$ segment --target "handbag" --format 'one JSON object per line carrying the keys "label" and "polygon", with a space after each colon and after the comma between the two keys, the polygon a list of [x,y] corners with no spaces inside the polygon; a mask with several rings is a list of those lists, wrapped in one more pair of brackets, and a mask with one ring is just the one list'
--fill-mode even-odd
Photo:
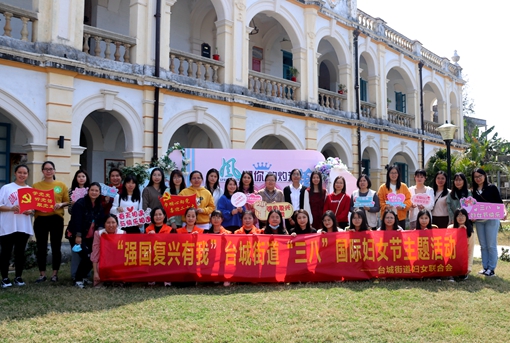
{"label": "handbag", "polygon": [[95,229],[95,223],[93,219],[92,223],[91,223],[87,233],[86,238],[93,238],[94,233]]}

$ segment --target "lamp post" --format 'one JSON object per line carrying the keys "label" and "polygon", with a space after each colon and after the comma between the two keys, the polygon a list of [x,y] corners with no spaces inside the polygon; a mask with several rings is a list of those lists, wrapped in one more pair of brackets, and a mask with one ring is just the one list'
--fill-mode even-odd
{"label": "lamp post", "polygon": [[451,188],[451,155],[450,146],[457,128],[455,125],[449,124],[447,120],[446,123],[437,128],[442,138],[446,145],[447,149],[447,188]]}

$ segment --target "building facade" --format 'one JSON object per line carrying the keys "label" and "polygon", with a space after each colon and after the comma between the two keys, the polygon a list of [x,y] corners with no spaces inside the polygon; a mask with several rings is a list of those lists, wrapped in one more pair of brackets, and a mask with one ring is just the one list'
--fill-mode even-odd
{"label": "building facade", "polygon": [[154,156],[160,156],[176,141],[189,148],[280,149],[308,149],[321,151],[325,156],[339,156],[356,176],[361,165],[376,185],[385,181],[385,165],[397,163],[403,172],[404,181],[412,183],[412,175],[444,144],[436,129],[446,121],[460,126],[453,147],[461,147],[463,134],[462,93],[463,82],[457,54],[450,60],[440,57],[387,25],[383,20],[371,16],[357,8],[356,0],[132,0],[0,0],[0,88],[0,183],[9,182],[14,165],[25,160],[32,168],[31,181],[41,179],[40,166],[45,159],[55,161],[59,179],[68,182],[78,168],[86,169],[94,181],[103,181],[108,164],[149,163]]}

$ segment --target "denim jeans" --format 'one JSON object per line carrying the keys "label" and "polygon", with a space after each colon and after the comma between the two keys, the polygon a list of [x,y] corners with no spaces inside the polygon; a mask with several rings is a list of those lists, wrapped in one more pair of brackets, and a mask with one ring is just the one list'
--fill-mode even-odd
{"label": "denim jeans", "polygon": [[475,222],[478,239],[481,247],[482,264],[484,269],[495,270],[497,263],[498,259],[497,246],[497,239],[500,222],[501,221],[492,219],[493,220],[477,221]]}

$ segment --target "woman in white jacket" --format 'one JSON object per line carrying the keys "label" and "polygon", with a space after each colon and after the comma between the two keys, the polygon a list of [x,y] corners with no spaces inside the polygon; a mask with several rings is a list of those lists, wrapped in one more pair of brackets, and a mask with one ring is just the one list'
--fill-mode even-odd
{"label": "woman in white jacket", "polygon": [[[143,209],[141,196],[138,181],[135,175],[127,175],[125,179],[123,184],[121,193],[116,195],[111,209],[110,213],[117,216],[121,213],[128,212],[134,210],[138,210]],[[141,224],[122,228],[127,233],[141,233],[141,229],[143,228],[143,224]]]}
{"label": "woman in white jacket", "polygon": [[411,194],[411,198],[417,194],[426,194],[429,196],[429,200],[428,204],[424,205],[418,204],[413,203],[409,212],[410,228],[412,230],[416,229],[416,224],[417,216],[419,211],[425,209],[431,212],[434,205],[434,190],[430,187],[424,185],[426,178],[426,171],[422,169],[417,169],[414,176],[416,185],[409,188]]}

